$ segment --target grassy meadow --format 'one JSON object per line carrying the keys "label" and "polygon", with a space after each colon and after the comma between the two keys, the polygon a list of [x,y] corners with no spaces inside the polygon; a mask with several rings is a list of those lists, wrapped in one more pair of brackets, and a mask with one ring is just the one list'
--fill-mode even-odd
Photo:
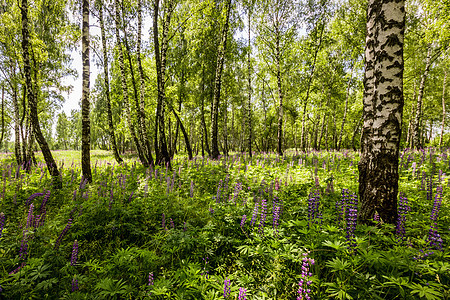
{"label": "grassy meadow", "polygon": [[282,158],[272,153],[256,154],[252,157],[238,153],[216,161],[198,157],[191,161],[184,157],[175,157],[171,168],[159,167],[144,169],[133,155],[126,156],[125,163],[118,165],[108,151],[92,151],[91,161],[94,183],[86,184],[81,177],[80,151],[53,151],[62,175],[63,189],[54,189],[40,154],[36,154],[38,162],[27,171],[16,165],[11,154],[0,155],[0,299],[429,299],[450,299],[450,210],[448,193],[450,181],[450,151],[429,149],[423,151],[403,151],[400,160],[399,223],[395,226],[384,224],[375,215],[373,226],[357,224],[358,153],[349,151],[297,153],[291,150]]}

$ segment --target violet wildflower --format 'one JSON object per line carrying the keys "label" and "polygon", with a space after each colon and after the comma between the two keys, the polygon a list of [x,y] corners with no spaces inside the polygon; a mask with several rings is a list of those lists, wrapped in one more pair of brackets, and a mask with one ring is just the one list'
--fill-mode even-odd
{"label": "violet wildflower", "polygon": [[273,228],[278,234],[278,230],[280,215],[280,208],[279,203],[274,201],[273,216]]}
{"label": "violet wildflower", "polygon": [[230,297],[231,291],[231,284],[229,279],[227,278],[225,278],[224,283],[224,291],[223,293],[224,299],[228,299]]}
{"label": "violet wildflower", "polygon": [[3,229],[5,224],[5,215],[2,211],[0,214],[0,237],[1,239]]}
{"label": "violet wildflower", "polygon": [[205,257],[207,258],[202,258],[204,265],[202,268],[202,273],[201,271],[200,275],[205,275],[205,278],[208,279],[209,277],[209,271],[207,270],[207,266],[209,261],[209,257]]}
{"label": "violet wildflower", "polygon": [[442,239],[439,233],[438,232],[438,223],[437,223],[442,202],[442,187],[438,186],[436,190],[436,193],[432,211],[431,213],[430,220],[432,221],[432,225],[430,225],[430,228],[428,236],[428,240],[430,244],[430,246],[439,250],[443,249],[442,248]]}
{"label": "violet wildflower", "polygon": [[255,224],[258,213],[259,207],[259,203],[257,202],[256,201],[255,206],[253,212],[252,218],[250,224],[250,226],[253,226]]}
{"label": "violet wildflower", "polygon": [[28,232],[27,230],[23,230],[23,235],[21,243],[21,246],[19,252],[19,257],[24,260],[27,254],[28,248],[28,238],[27,234]]}
{"label": "violet wildflower", "polygon": [[70,228],[72,225],[72,219],[69,219],[67,224],[61,233],[58,237],[55,244],[54,248],[57,249],[59,246],[62,240],[67,233]]}
{"label": "violet wildflower", "polygon": [[317,224],[320,222],[318,221],[322,216],[320,212],[319,213],[320,199],[320,195],[319,191],[314,192],[316,193],[310,193],[308,200],[308,220],[309,220],[308,224],[308,228],[313,224]]}
{"label": "violet wildflower", "polygon": [[190,190],[190,197],[192,198],[193,197],[194,189],[194,183],[191,179]]}
{"label": "violet wildflower", "polygon": [[75,240],[73,246],[71,258],[71,266],[73,266],[77,263],[78,255],[78,242],[79,241]]}
{"label": "violet wildflower", "polygon": [[417,166],[416,162],[413,162],[412,165],[412,175],[413,179],[415,176],[416,168],[416,164]]}
{"label": "violet wildflower", "polygon": [[406,216],[407,214],[411,209],[408,204],[408,200],[404,193],[400,193],[399,201],[398,216],[396,227],[396,233],[397,237],[400,241],[404,240],[405,236],[405,232]]}
{"label": "violet wildflower", "polygon": [[32,226],[33,224],[34,215],[33,214],[34,206],[32,202],[29,207],[28,216],[27,215],[26,229]]}
{"label": "violet wildflower", "polygon": [[433,190],[432,192],[433,186],[433,178],[432,174],[426,179],[428,179],[427,182],[427,200],[430,201],[433,199]]}
{"label": "violet wildflower", "polygon": [[311,291],[310,287],[312,282],[310,279],[312,275],[312,272],[310,272],[310,267],[314,265],[315,262],[314,259],[308,257],[306,252],[305,254],[304,252],[304,256],[302,260],[302,268],[301,266],[302,271],[300,280],[298,285],[299,285],[297,300],[309,300],[311,299],[310,295]]}
{"label": "violet wildflower", "polygon": [[247,216],[245,215],[243,215],[240,223],[240,226],[242,229],[243,230],[246,220]]}
{"label": "violet wildflower", "polygon": [[259,227],[259,231],[260,235],[264,236],[264,229],[267,213],[267,201],[264,199],[262,199],[261,202],[261,210]]}
{"label": "violet wildflower", "polygon": [[73,277],[72,284],[72,290],[70,291],[75,292],[79,290],[78,282],[78,279],[74,278]]}
{"label": "violet wildflower", "polygon": [[247,300],[246,296],[247,296],[246,294],[247,290],[243,288],[239,288],[239,291],[238,300]]}
{"label": "violet wildflower", "polygon": [[40,196],[42,196],[45,194],[43,193],[36,193],[32,194],[29,198],[27,198],[26,202],[26,206],[36,198]]}
{"label": "violet wildflower", "polygon": [[175,227],[174,222],[172,218],[170,218],[170,225],[173,230]]}
{"label": "violet wildflower", "polygon": [[[150,272],[148,278],[148,285],[149,289],[152,289],[154,285],[154,277],[153,272]],[[148,295],[151,296],[152,292],[151,290]]]}
{"label": "violet wildflower", "polygon": [[421,184],[421,188],[419,189],[424,191],[425,189],[426,179],[427,175],[426,177],[426,173],[424,170],[422,173]]}
{"label": "violet wildflower", "polygon": [[346,216],[346,237],[349,251],[355,251],[356,245],[356,240],[354,232],[355,232],[357,223],[357,207],[358,201],[356,195],[353,193],[351,196],[347,205],[346,213],[345,218]]}

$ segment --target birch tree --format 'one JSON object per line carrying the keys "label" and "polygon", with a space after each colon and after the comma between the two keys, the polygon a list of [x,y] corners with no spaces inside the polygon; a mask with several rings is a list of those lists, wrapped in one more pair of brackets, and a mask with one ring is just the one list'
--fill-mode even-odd
{"label": "birch tree", "polygon": [[405,21],[405,4],[403,0],[369,0],[367,11],[367,23],[365,57],[364,92],[363,101],[364,109],[363,114],[364,120],[361,144],[362,157],[359,163],[359,193],[361,201],[360,221],[369,224],[377,212],[383,221],[394,225],[397,220],[398,169],[398,163],[402,116],[404,100],[403,95],[403,71],[404,67],[403,52]]}

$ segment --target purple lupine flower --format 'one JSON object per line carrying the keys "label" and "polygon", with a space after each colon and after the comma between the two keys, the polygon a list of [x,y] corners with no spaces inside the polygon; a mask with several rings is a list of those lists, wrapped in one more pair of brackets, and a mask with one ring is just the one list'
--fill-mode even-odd
{"label": "purple lupine flower", "polygon": [[190,190],[190,197],[192,198],[193,197],[194,189],[194,183],[191,179]]}
{"label": "purple lupine flower", "polygon": [[311,299],[310,295],[311,291],[310,287],[312,282],[310,279],[312,275],[312,272],[310,272],[310,267],[314,265],[315,261],[311,258],[309,258],[307,253],[304,253],[303,256],[301,270],[302,268],[301,278],[298,284],[299,285],[297,300],[309,300]]}
{"label": "purple lupine flower", "polygon": [[247,216],[245,215],[243,215],[240,223],[240,226],[242,229],[243,230],[246,220]]}
{"label": "purple lupine flower", "polygon": [[261,202],[261,210],[259,228],[259,232],[262,237],[264,234],[264,229],[267,213],[267,201],[264,199],[262,199]]}
{"label": "purple lupine flower", "polygon": [[417,166],[416,162],[413,162],[412,165],[412,177],[414,178],[415,177],[416,167]]}
{"label": "purple lupine flower", "polygon": [[28,238],[27,234],[28,232],[27,230],[23,230],[23,235],[21,243],[21,246],[19,252],[19,257],[24,260],[27,254],[28,246]]}
{"label": "purple lupine flower", "polygon": [[153,272],[150,272],[148,278],[148,286],[151,287],[154,285],[154,277]]}
{"label": "purple lupine flower", "polygon": [[73,277],[72,284],[72,290],[70,291],[75,292],[79,290],[78,282],[78,279],[74,278]]}
{"label": "purple lupine flower", "polygon": [[239,288],[239,291],[238,300],[247,300],[246,296],[247,296],[246,294],[247,290],[243,288]]}
{"label": "purple lupine flower", "polygon": [[317,189],[315,193],[310,193],[308,201],[308,220],[309,220],[308,224],[308,228],[313,224],[317,224],[320,222],[317,220],[321,219],[322,216],[319,210],[320,202],[320,193]]}
{"label": "purple lupine flower", "polygon": [[224,291],[223,293],[224,299],[228,299],[231,293],[231,284],[229,279],[227,278],[225,278],[224,283]]}
{"label": "purple lupine flower", "polygon": [[79,241],[75,240],[73,246],[71,258],[71,266],[73,266],[77,263],[78,255],[78,242]]}
{"label": "purple lupine flower", "polygon": [[55,249],[59,249],[58,248],[62,240],[67,233],[70,228],[72,225],[72,219],[69,219],[67,224],[61,233],[58,237],[54,247]]}
{"label": "purple lupine flower", "polygon": [[134,192],[133,190],[129,197],[128,202],[129,203],[131,203],[132,198],[134,194]]}
{"label": "purple lupine flower", "polygon": [[167,230],[166,225],[166,217],[164,213],[162,213],[162,220],[161,224],[163,229],[166,230]]}
{"label": "purple lupine flower", "polygon": [[427,182],[427,200],[430,201],[433,199],[433,177],[431,173],[430,176],[426,179],[428,179]]}
{"label": "purple lupine flower", "polygon": [[12,275],[18,273],[22,268],[26,266],[26,262],[22,262],[17,268],[7,274]]}
{"label": "purple lupine flower", "polygon": [[337,223],[340,224],[343,219],[350,194],[348,189],[342,189],[342,195],[340,199],[336,201],[335,207],[338,214],[337,215]]}
{"label": "purple lupine flower", "polygon": [[427,175],[426,177],[426,173],[424,170],[422,173],[421,185],[421,189],[419,190],[425,190],[426,181]]}
{"label": "purple lupine flower", "polygon": [[170,218],[170,225],[173,230],[175,227],[174,222],[172,218]]}
{"label": "purple lupine flower", "polygon": [[428,236],[428,240],[430,244],[430,246],[436,249],[441,250],[442,250],[442,239],[439,233],[438,232],[438,222],[439,214],[442,202],[442,187],[438,186],[436,190],[436,193],[432,211],[431,213],[430,220],[433,222],[430,226],[430,228]]}
{"label": "purple lupine flower", "polygon": [[26,202],[26,206],[28,206],[30,202],[34,200],[36,198],[40,196],[42,196],[45,194],[43,193],[36,193],[32,194],[29,198],[27,198]]}
{"label": "purple lupine flower", "polygon": [[2,212],[0,212],[0,237],[1,239],[3,229],[5,224],[5,214]]}
{"label": "purple lupine flower", "polygon": [[405,232],[406,216],[407,214],[411,209],[408,204],[408,200],[404,193],[400,193],[399,201],[398,216],[396,227],[396,234],[399,241],[403,241],[405,237]]}
{"label": "purple lupine flower", "polygon": [[355,232],[357,223],[357,209],[358,201],[356,195],[353,193],[350,197],[349,201],[347,205],[346,214],[346,238],[348,246],[347,248],[351,251],[355,251],[356,245],[356,240],[354,232]]}
{"label": "purple lupine flower", "polygon": [[34,207],[33,203],[31,203],[29,207],[29,211],[28,213],[26,225],[26,229],[27,229],[33,225],[34,217],[33,213]]}
{"label": "purple lupine flower", "polygon": [[273,204],[273,229],[278,233],[279,220],[280,216],[280,206],[278,202],[274,201]]}
{"label": "purple lupine flower", "polygon": [[200,275],[205,275],[206,279],[210,278],[209,277],[209,271],[207,270],[207,266],[209,261],[209,257],[207,256],[206,258],[202,258],[204,264],[202,268],[202,273],[201,271]]}
{"label": "purple lupine flower", "polygon": [[44,198],[39,209],[41,213],[41,215],[43,210],[44,210],[47,203],[49,199],[51,192],[48,190],[44,197]]}
{"label": "purple lupine flower", "polygon": [[420,254],[418,255],[413,257],[413,260],[422,260],[428,257],[429,256],[434,254],[434,251],[423,252],[425,251],[421,249],[419,250]]}
{"label": "purple lupine flower", "polygon": [[256,201],[255,206],[253,212],[252,218],[250,224],[250,226],[253,226],[255,224],[258,213],[259,207],[259,203],[257,202]]}

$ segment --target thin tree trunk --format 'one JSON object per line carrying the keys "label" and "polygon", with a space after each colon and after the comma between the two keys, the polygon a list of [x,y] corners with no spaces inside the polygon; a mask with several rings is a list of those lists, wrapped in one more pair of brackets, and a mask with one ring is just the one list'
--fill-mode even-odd
{"label": "thin tree trunk", "polygon": [[22,38],[23,63],[24,65],[25,83],[27,87],[27,96],[30,109],[30,115],[33,129],[41,150],[49,172],[53,179],[53,183],[56,188],[61,188],[62,184],[56,162],[55,161],[50,150],[47,142],[41,130],[38,117],[37,106],[37,99],[35,99],[33,92],[33,83],[31,77],[31,72],[29,52],[29,47],[28,14],[28,4],[27,0],[22,0],[21,3]]}
{"label": "thin tree trunk", "polygon": [[14,62],[14,65],[11,59],[11,75],[12,73],[13,77],[11,80],[12,95],[14,114],[14,122],[15,144],[15,155],[17,164],[20,165],[23,163],[22,158],[21,150],[20,133],[20,122],[18,98],[17,85],[17,80],[15,71],[16,67]]}
{"label": "thin tree trunk", "polygon": [[149,138],[149,132],[146,120],[144,96],[145,96],[145,84],[144,73],[142,65],[141,52],[141,47],[142,25],[142,0],[138,0],[138,27],[137,50],[137,56],[138,68],[140,76],[140,97],[139,114],[142,136],[143,148],[148,162],[152,167],[154,164],[154,160],[151,152],[151,148]]}
{"label": "thin tree trunk", "polygon": [[99,0],[99,12],[100,24],[103,55],[104,78],[107,108],[107,115],[109,130],[109,134],[114,155],[115,159],[119,164],[123,162],[122,158],[120,156],[118,151],[114,129],[112,114],[111,102],[110,98],[109,77],[108,65],[107,46],[106,42],[104,21],[103,14],[103,2]]}
{"label": "thin tree trunk", "polygon": [[160,49],[158,25],[159,4],[159,0],[155,0],[153,26],[154,40],[155,56],[157,75],[158,99],[156,117],[156,123],[158,124],[159,144],[159,148],[157,153],[161,156],[156,158],[158,164],[170,164],[170,156],[167,149],[166,136],[165,138],[164,108],[166,99],[165,90],[165,79],[166,57],[168,42],[168,34],[171,16],[173,9],[173,0],[169,0],[167,10],[164,15],[162,38],[161,39],[161,51]]}
{"label": "thin tree trunk", "polygon": [[90,92],[90,77],[89,44],[90,41],[89,36],[89,0],[83,0],[82,5],[82,13],[83,17],[82,26],[82,61],[83,65],[82,78],[82,98],[81,102],[82,106],[82,150],[81,157],[82,171],[84,179],[91,183],[92,181],[92,176],[90,162],[90,102],[89,98]]}
{"label": "thin tree trunk", "polygon": [[355,152],[356,150],[355,141],[357,133],[359,129],[359,127],[360,127],[363,120],[363,115],[361,115],[361,117],[358,122],[356,126],[355,127],[352,137],[352,148]]}
{"label": "thin tree trunk", "polygon": [[439,143],[439,147],[442,147],[444,131],[445,121],[446,114],[445,101],[445,92],[447,75],[447,71],[445,69],[444,74],[443,86],[442,97],[442,109],[443,111],[442,116],[441,131]]}
{"label": "thin tree trunk", "polygon": [[355,64],[353,62],[352,67],[350,74],[350,77],[348,81],[348,84],[346,94],[345,106],[344,110],[344,114],[339,135],[337,147],[337,150],[340,150],[342,139],[343,132],[345,123],[346,121],[348,105],[348,101],[350,92],[351,82],[353,73],[353,69]]}
{"label": "thin tree trunk", "polygon": [[305,133],[306,119],[306,113],[307,105],[309,98],[311,86],[315,71],[317,58],[320,48],[322,44],[323,37],[323,33],[325,28],[325,24],[321,24],[321,31],[319,39],[319,42],[315,50],[314,55],[313,63],[310,74],[307,87],[307,90],[303,105],[302,127],[301,134],[301,141],[300,145],[302,150],[305,150],[305,139],[306,131]]}
{"label": "thin tree trunk", "polygon": [[283,116],[283,95],[281,77],[281,59],[280,40],[280,36],[279,29],[277,26],[275,30],[276,38],[276,65],[277,69],[276,72],[279,103],[278,104],[278,127],[277,138],[278,142],[277,147],[277,152],[280,157],[283,153],[282,141],[283,131],[282,133]]}
{"label": "thin tree trunk", "polygon": [[114,1],[115,9],[115,32],[117,43],[118,52],[119,58],[119,64],[122,87],[123,100],[126,106],[127,119],[130,131],[132,137],[138,153],[139,158],[141,162],[144,166],[148,166],[148,162],[142,152],[139,141],[137,137],[134,125],[132,121],[131,114],[131,106],[128,95],[128,89],[126,80],[126,76],[124,62],[122,44],[120,37],[119,30],[120,24],[119,26],[120,17],[118,5],[117,0]]}
{"label": "thin tree trunk", "polygon": [[205,76],[204,72],[204,68],[202,68],[202,85],[201,104],[201,119],[202,125],[203,135],[205,146],[206,151],[209,157],[210,156],[211,156],[208,139],[208,132],[207,128],[204,113],[204,93],[205,89],[204,76]]}
{"label": "thin tree trunk", "polygon": [[401,132],[401,124],[404,100],[403,95],[403,71],[404,67],[403,52],[405,21],[405,4],[403,0],[369,0],[367,13],[366,58],[366,65],[364,81],[365,89],[363,101],[364,105],[364,122],[362,144],[362,157],[359,164],[359,190],[361,198],[361,208],[358,212],[359,220],[365,223],[371,223],[376,211],[384,223],[395,224],[398,218],[397,209],[398,183],[398,162]]}
{"label": "thin tree trunk", "polygon": [[[143,160],[143,165],[148,168],[151,164],[148,159],[148,152],[145,145],[140,143],[144,140],[144,135],[145,135],[142,122],[140,110],[140,106],[141,106],[138,94],[138,91],[136,83],[136,78],[132,61],[131,54],[131,50],[128,41],[128,31],[127,33],[125,22],[123,18],[124,16],[124,7],[122,4],[122,25],[123,23],[122,29],[124,36],[125,51],[126,55],[130,68],[131,77],[131,81],[133,89],[133,95],[135,106],[136,117],[137,123],[137,130],[136,128],[137,133],[136,137],[139,143],[137,144],[138,152],[142,153]],[[131,102],[130,104],[130,110],[132,110]],[[132,120],[134,114],[131,114]]]}
{"label": "thin tree trunk", "polygon": [[0,138],[0,149],[3,141],[5,128],[4,113],[5,115],[4,108],[4,86],[2,83],[2,92],[1,109],[1,114],[2,114],[1,118],[2,128]]}
{"label": "thin tree trunk", "polygon": [[425,69],[422,75],[420,84],[419,89],[417,101],[416,116],[414,123],[413,134],[413,147],[416,149],[420,149],[424,147],[420,140],[420,130],[419,126],[421,122],[422,106],[426,80],[428,76],[429,70],[431,66],[432,50],[432,46],[428,45],[426,61]]}
{"label": "thin tree trunk", "polygon": [[252,9],[251,5],[249,5],[248,12],[248,49],[249,47],[248,54],[248,105],[247,110],[248,116],[247,114],[248,126],[248,140],[247,142],[248,146],[248,150],[250,158],[252,157],[252,111],[251,104],[252,96],[251,73],[252,75],[251,54],[252,50],[251,45],[251,9]]}
{"label": "thin tree trunk", "polygon": [[228,33],[229,26],[229,22],[231,11],[231,4],[232,0],[228,0],[226,8],[226,19],[222,34],[222,39],[219,46],[217,58],[215,79],[214,84],[214,91],[212,111],[211,130],[211,142],[212,146],[211,157],[216,160],[220,154],[218,146],[218,118],[220,97],[221,87],[221,78],[223,69],[226,50]]}

